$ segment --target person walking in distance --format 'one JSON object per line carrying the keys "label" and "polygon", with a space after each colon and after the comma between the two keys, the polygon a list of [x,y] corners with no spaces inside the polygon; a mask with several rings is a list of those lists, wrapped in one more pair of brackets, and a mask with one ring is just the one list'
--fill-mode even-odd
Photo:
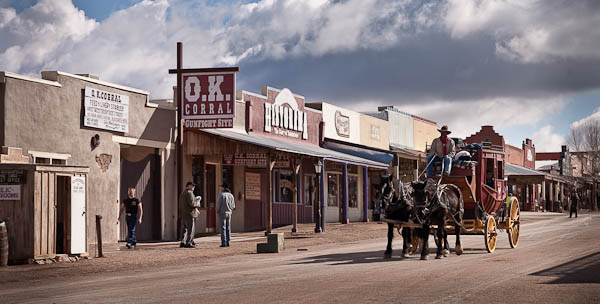
{"label": "person walking in distance", "polygon": [[[135,249],[137,241],[136,238],[136,224],[142,224],[143,210],[142,203],[136,196],[136,189],[131,187],[128,190],[128,196],[120,205],[119,219],[125,211],[126,213],[126,222],[128,230],[127,244],[127,248],[131,249]],[[119,224],[119,221],[116,222]]]}
{"label": "person walking in distance", "polygon": [[577,218],[577,213],[578,205],[580,198],[577,188],[575,188],[572,192],[571,197],[571,201],[570,214],[569,218],[571,218],[573,214],[574,211],[575,213],[575,218]]}
{"label": "person walking in distance", "polygon": [[191,182],[187,182],[185,190],[181,194],[178,201],[179,214],[181,221],[181,237],[180,248],[195,248],[194,237],[195,219],[192,215],[192,211],[194,210],[194,192],[195,184]]}
{"label": "person walking in distance", "polygon": [[228,184],[224,183],[220,186],[222,187],[222,191],[219,196],[218,205],[218,210],[220,218],[221,224],[221,247],[229,247],[230,243],[231,233],[231,219],[232,213],[235,208],[235,201]]}

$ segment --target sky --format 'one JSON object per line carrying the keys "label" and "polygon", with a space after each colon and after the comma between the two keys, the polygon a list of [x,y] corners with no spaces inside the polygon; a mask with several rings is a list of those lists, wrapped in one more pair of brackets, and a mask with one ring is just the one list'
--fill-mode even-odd
{"label": "sky", "polygon": [[184,68],[240,66],[236,88],[258,93],[264,84],[279,88],[288,88],[312,101],[323,101],[358,111],[373,111],[380,105],[390,105],[448,126],[456,137],[465,137],[478,131],[482,125],[493,125],[509,144],[520,146],[525,137],[533,139],[537,151],[559,151],[572,127],[579,127],[586,121],[600,117],[600,0],[437,0],[264,0],[260,1],[170,0],[0,0],[0,70],[39,77],[42,70],[59,70],[72,73],[88,73],[98,75],[101,79],[149,91],[152,99],[171,98],[175,78],[166,71],[176,65],[176,42],[183,42]]}

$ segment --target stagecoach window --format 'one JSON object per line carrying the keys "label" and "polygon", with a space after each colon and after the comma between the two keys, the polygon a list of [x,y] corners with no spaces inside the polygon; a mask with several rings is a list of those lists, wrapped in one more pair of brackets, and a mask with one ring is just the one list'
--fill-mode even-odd
{"label": "stagecoach window", "polygon": [[500,179],[500,180],[504,178],[503,173],[503,163],[502,161],[498,161],[497,163],[498,171],[498,179]]}
{"label": "stagecoach window", "polygon": [[358,189],[357,185],[358,183],[358,179],[356,175],[349,175],[348,178],[348,203],[350,208],[357,208],[358,206],[358,200],[357,202],[358,194]]}
{"label": "stagecoach window", "polygon": [[[292,172],[285,170],[280,170],[276,176],[276,188],[280,191],[277,191],[276,196],[276,201],[279,202],[289,202],[287,203],[293,202],[293,191]],[[278,178],[277,177],[278,174]]]}
{"label": "stagecoach window", "polygon": [[332,206],[335,207],[339,206],[340,197],[339,184],[340,176],[339,174],[335,174],[329,173],[327,178],[328,184],[327,202],[328,206]]}

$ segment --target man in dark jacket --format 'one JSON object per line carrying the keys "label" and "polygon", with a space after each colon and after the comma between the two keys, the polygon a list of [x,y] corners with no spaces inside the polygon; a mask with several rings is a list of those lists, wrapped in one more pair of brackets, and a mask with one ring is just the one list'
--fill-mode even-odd
{"label": "man in dark jacket", "polygon": [[194,237],[194,233],[195,219],[190,213],[194,210],[194,193],[193,193],[195,186],[191,181],[186,184],[186,189],[181,194],[179,198],[178,204],[179,214],[181,221],[181,237],[180,248],[195,248]]}
{"label": "man in dark jacket", "polygon": [[570,217],[571,218],[573,214],[573,212],[575,212],[575,216],[577,219],[577,213],[578,205],[580,198],[580,197],[576,188],[572,191],[571,198]]}

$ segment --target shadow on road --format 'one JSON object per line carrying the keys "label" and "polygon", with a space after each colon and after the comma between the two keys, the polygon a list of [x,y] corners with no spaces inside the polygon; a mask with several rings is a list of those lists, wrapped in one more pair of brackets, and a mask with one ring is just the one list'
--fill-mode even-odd
{"label": "shadow on road", "polygon": [[409,258],[402,258],[400,255],[401,251],[395,252],[391,259],[384,259],[384,250],[378,251],[349,253],[333,254],[323,255],[305,258],[293,264],[308,264],[329,263],[332,265],[363,264],[372,263],[388,262],[404,260],[418,259],[419,255],[413,255]]}
{"label": "shadow on road", "polygon": [[544,284],[563,284],[586,283],[600,283],[600,251],[592,254],[582,257],[573,260],[535,273],[531,273],[530,275],[555,277],[557,278]]}

